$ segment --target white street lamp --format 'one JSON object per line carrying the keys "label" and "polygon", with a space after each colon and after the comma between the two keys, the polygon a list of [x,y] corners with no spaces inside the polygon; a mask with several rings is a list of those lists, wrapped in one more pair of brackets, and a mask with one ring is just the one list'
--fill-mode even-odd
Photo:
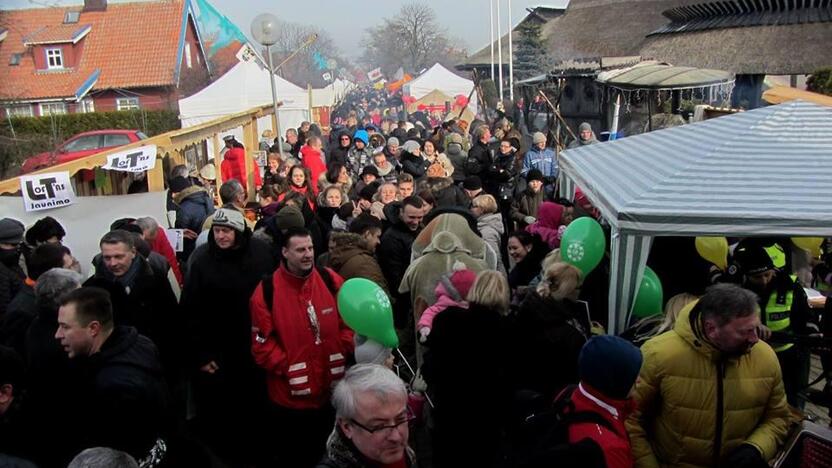
{"label": "white street lamp", "polygon": [[278,140],[278,151],[282,161],[283,155],[281,139],[282,137],[280,122],[278,115],[278,96],[274,76],[275,71],[272,65],[272,57],[270,51],[270,46],[274,45],[278,40],[278,18],[270,13],[261,13],[254,18],[252,22],[250,31],[254,39],[266,48],[267,62],[269,70],[271,89],[273,101],[273,108],[276,125],[276,129]]}

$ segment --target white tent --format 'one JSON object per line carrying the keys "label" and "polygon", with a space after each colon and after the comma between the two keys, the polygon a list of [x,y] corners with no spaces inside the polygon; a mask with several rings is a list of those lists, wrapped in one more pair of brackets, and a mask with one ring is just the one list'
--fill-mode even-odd
{"label": "white tent", "polygon": [[[461,95],[467,97],[474,87],[473,81],[458,76],[438,63],[418,77],[404,85],[404,94],[419,99],[428,94],[434,90],[438,90],[449,96],[454,97]],[[477,111],[477,95],[475,91],[471,96],[468,106],[476,116]]]}
{"label": "white tent", "polygon": [[342,100],[348,92],[355,88],[356,85],[346,80],[336,79],[334,82],[323,88],[317,88],[312,90],[313,98],[313,107],[329,107],[333,106]]}
{"label": "white tent", "polygon": [[[216,118],[250,109],[250,108],[271,103],[272,97],[268,71],[259,65],[257,60],[242,61],[217,80],[197,93],[179,101],[180,119],[184,129]],[[292,127],[297,128],[302,121],[310,119],[308,94],[306,90],[276,75],[275,80],[279,100],[283,103],[279,110],[279,122],[282,130]],[[270,116],[258,120],[258,127],[261,133],[265,128],[272,128]],[[238,129],[233,132],[242,142],[242,131]]]}

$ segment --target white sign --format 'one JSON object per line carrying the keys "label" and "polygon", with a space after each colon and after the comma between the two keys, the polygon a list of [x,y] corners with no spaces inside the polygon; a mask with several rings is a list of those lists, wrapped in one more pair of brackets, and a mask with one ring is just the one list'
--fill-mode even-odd
{"label": "white sign", "polygon": [[36,211],[62,207],[70,205],[75,201],[75,195],[70,180],[69,172],[61,172],[47,173],[20,177],[21,191],[23,196],[25,211]]}
{"label": "white sign", "polygon": [[331,76],[330,72],[327,72],[323,74],[322,77],[324,81],[328,82],[332,80],[332,76]]}
{"label": "white sign", "polygon": [[109,170],[121,171],[137,173],[146,171],[155,168],[157,149],[156,145],[146,145],[141,147],[112,154],[107,157],[107,163],[101,168]]}
{"label": "white sign", "polygon": [[373,82],[383,77],[383,75],[380,67],[379,67],[367,73],[368,79],[372,82]]}
{"label": "white sign", "polygon": [[184,249],[184,229],[167,229],[165,230],[168,241],[175,252],[182,252]]}
{"label": "white sign", "polygon": [[247,44],[246,44],[237,51],[236,58],[241,62],[248,62],[256,59],[256,55],[253,49]]}

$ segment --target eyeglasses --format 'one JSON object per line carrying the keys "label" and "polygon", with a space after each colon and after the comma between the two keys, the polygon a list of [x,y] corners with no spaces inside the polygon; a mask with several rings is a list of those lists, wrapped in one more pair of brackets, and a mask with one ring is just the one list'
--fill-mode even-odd
{"label": "eyeglasses", "polygon": [[407,424],[416,419],[408,407],[407,413],[404,419],[391,425],[379,425],[371,428],[364,425],[352,418],[349,418],[350,422],[372,435],[379,435],[385,437],[389,436],[393,430],[398,430],[402,425]]}

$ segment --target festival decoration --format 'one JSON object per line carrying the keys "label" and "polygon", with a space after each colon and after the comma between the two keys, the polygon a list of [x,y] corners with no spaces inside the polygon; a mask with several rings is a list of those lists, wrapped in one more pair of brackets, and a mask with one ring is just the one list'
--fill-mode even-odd
{"label": "festival decoration", "polygon": [[341,316],[348,326],[358,333],[374,340],[390,348],[398,348],[398,337],[395,331],[391,304],[387,295],[382,288],[372,281],[364,278],[353,278],[346,281],[341,287],[337,296],[338,309]]}

